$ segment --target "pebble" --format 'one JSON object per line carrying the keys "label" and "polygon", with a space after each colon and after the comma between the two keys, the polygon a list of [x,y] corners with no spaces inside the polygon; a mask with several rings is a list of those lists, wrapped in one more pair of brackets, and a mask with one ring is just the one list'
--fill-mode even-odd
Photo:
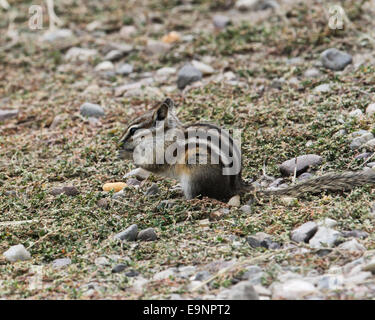
{"label": "pebble", "polygon": [[344,69],[348,64],[352,63],[352,56],[345,52],[341,51],[338,50],[334,48],[332,48],[325,50],[321,55],[321,61],[324,67],[335,71],[340,71]]}
{"label": "pebble", "polygon": [[283,78],[275,78],[277,79],[273,79],[270,85],[273,88],[281,90],[283,86],[285,83],[285,79]]}
{"label": "pebble", "polygon": [[351,231],[342,231],[343,236],[346,237],[351,237],[364,239],[368,237],[369,235],[370,234],[364,231],[358,230],[353,230]]}
{"label": "pebble", "polygon": [[366,114],[371,117],[375,114],[375,103],[371,103],[373,104],[369,104],[366,109]]}
{"label": "pebble", "polygon": [[12,262],[27,260],[31,259],[31,255],[30,254],[21,243],[17,245],[11,246],[8,250],[3,253],[3,255],[8,261]]}
{"label": "pebble", "polygon": [[152,228],[148,228],[144,230],[143,230],[138,233],[137,240],[144,241],[153,241],[157,240],[157,235],[154,229]]}
{"label": "pebble", "polygon": [[126,271],[125,276],[130,277],[135,277],[139,275],[140,273],[134,270],[131,270],[127,272]]}
{"label": "pebble", "polygon": [[368,158],[374,154],[370,152],[364,152],[366,153],[362,153],[356,156],[355,155],[355,159],[364,159]]}
{"label": "pebble", "polygon": [[291,232],[291,240],[295,241],[296,242],[306,242],[306,243],[314,236],[318,229],[318,225],[314,222],[310,221],[310,222],[305,223],[296,229]]}
{"label": "pebble", "polygon": [[341,275],[328,275],[328,274],[320,277],[317,283],[317,288],[320,290],[331,290],[329,291],[341,289],[344,283],[344,277]]}
{"label": "pebble", "polygon": [[194,266],[180,266],[178,269],[178,276],[181,278],[186,279],[193,275],[195,273],[196,269],[196,267]]}
{"label": "pebble", "polygon": [[129,64],[125,64],[127,63],[120,65],[116,70],[116,74],[118,74],[124,76],[128,75],[133,72],[133,66]]}
{"label": "pebble", "polygon": [[372,133],[366,132],[360,136],[353,139],[350,144],[350,148],[353,150],[360,148],[362,145],[371,140],[375,138],[374,137]]}
{"label": "pebble", "polygon": [[230,210],[226,208],[222,208],[218,210],[210,213],[210,220],[219,220],[223,218],[229,214],[230,212]]}
{"label": "pebble", "polygon": [[55,196],[61,194],[65,194],[69,196],[74,196],[78,194],[79,194],[79,192],[77,188],[73,186],[65,186],[61,188],[54,188],[50,191],[50,195],[51,194]]}
{"label": "pebble", "polygon": [[129,38],[135,34],[137,30],[136,29],[134,26],[130,25],[131,26],[124,26],[121,28],[119,33],[121,37],[126,39]]}
{"label": "pebble", "polygon": [[247,237],[246,240],[248,242],[251,247],[255,248],[259,247],[263,247],[267,249],[279,249],[280,245],[277,243],[272,241],[271,236],[267,234],[262,232],[259,232],[254,235]]}
{"label": "pebble", "polygon": [[362,268],[363,271],[369,271],[373,273],[375,273],[375,258],[373,259],[364,265]]}
{"label": "pebble", "polygon": [[275,283],[272,287],[272,299],[283,299],[292,300],[301,299],[305,299],[306,296],[315,294],[318,292],[314,285],[307,281],[299,279],[292,279],[282,283]]}
{"label": "pebble", "polygon": [[42,41],[53,42],[57,40],[60,40],[69,38],[73,37],[73,32],[69,29],[56,29],[58,30],[49,31],[45,32],[42,37]]}
{"label": "pebble", "polygon": [[98,266],[106,266],[110,264],[108,259],[105,257],[99,257],[95,259],[95,264]]}
{"label": "pebble", "polygon": [[155,274],[154,275],[152,279],[155,281],[157,281],[167,279],[175,276],[178,270],[174,267],[173,267],[162,271]]}
{"label": "pebble", "polygon": [[120,264],[116,265],[116,266],[112,268],[112,273],[119,273],[123,271],[127,268],[127,265],[123,264]]}
{"label": "pebble", "polygon": [[369,151],[375,151],[375,139],[372,139],[368,141],[363,145],[360,147],[362,147]]}
{"label": "pebble", "polygon": [[252,282],[252,284],[260,284],[261,282],[261,278],[263,277],[264,273],[262,269],[258,266],[254,265],[252,265],[245,268],[245,272],[242,274],[241,279],[244,280],[248,280]]}
{"label": "pebble", "polygon": [[319,85],[314,88],[314,92],[317,93],[326,93],[330,91],[331,89],[331,85],[329,84],[323,84]]}
{"label": "pebble", "polygon": [[229,290],[228,295],[228,299],[231,300],[259,300],[259,297],[253,286],[250,282],[246,281],[244,281],[235,285]]}
{"label": "pebble", "polygon": [[103,109],[100,105],[96,104],[88,103],[90,102],[86,102],[81,105],[80,110],[81,115],[85,117],[97,117],[95,118],[103,117],[105,114]]}
{"label": "pebble", "polygon": [[367,167],[372,168],[374,168],[375,166],[375,162],[369,162],[368,164],[367,162]]}
{"label": "pebble", "polygon": [[100,63],[95,67],[95,71],[101,72],[102,71],[106,71],[113,70],[114,68],[114,66],[112,62],[110,61],[104,61]]}
{"label": "pebble", "polygon": [[356,118],[361,118],[363,116],[363,112],[359,109],[356,109],[352,111],[348,114],[349,117]]}
{"label": "pebble", "polygon": [[214,73],[214,69],[210,66],[202,62],[195,60],[194,59],[191,63],[193,67],[197,69],[204,75],[210,75]]}
{"label": "pebble", "polygon": [[205,270],[201,271],[199,271],[196,275],[194,279],[194,280],[199,281],[205,281],[212,277],[212,274],[209,272]]}
{"label": "pebble", "polygon": [[69,49],[65,55],[65,59],[72,62],[79,61],[83,62],[88,61],[92,59],[98,54],[97,50],[93,49],[86,49],[77,47],[73,47]]}
{"label": "pebble", "polygon": [[114,61],[119,60],[122,56],[123,58],[124,52],[120,50],[115,49],[110,51],[109,51],[104,58],[104,60],[109,61]]}
{"label": "pebble", "polygon": [[108,200],[103,198],[103,199],[98,200],[97,205],[97,206],[101,208],[106,209],[108,208],[110,203],[109,202]]}
{"label": "pebble", "polygon": [[125,180],[126,179],[133,176],[140,180],[144,180],[148,178],[150,176],[150,172],[147,171],[141,168],[137,168],[133,170],[124,175],[123,179]]}
{"label": "pebble", "polygon": [[327,247],[331,247],[335,245],[342,234],[339,232],[335,230],[323,226],[318,228],[318,230],[315,234],[310,240],[309,243],[310,247],[315,248],[319,248],[329,246]]}
{"label": "pebble", "polygon": [[161,55],[166,53],[170,50],[171,46],[170,44],[160,41],[150,39],[148,41],[145,49],[147,54],[152,55]]}
{"label": "pebble", "polygon": [[341,243],[338,247],[339,249],[348,251],[353,252],[359,251],[359,252],[363,251],[362,252],[366,251],[366,248],[355,239],[352,239],[352,240]]}
{"label": "pebble", "polygon": [[199,81],[202,79],[202,72],[193,66],[188,64],[187,64],[180,69],[178,73],[177,85],[180,90],[184,89],[186,86],[194,82]]}
{"label": "pebble", "polygon": [[318,226],[324,226],[328,228],[332,228],[336,226],[338,225],[336,224],[338,224],[336,220],[330,218],[326,218],[322,220],[319,220],[317,223]]}
{"label": "pebble", "polygon": [[247,214],[251,214],[252,213],[252,209],[250,205],[244,205],[240,207],[240,209],[243,213]]}
{"label": "pebble", "polygon": [[150,196],[156,195],[161,192],[160,191],[158,185],[155,183],[153,183],[147,190],[145,193],[145,195]]}
{"label": "pebble", "polygon": [[312,174],[308,172],[305,172],[303,173],[299,176],[297,180],[300,181],[308,180],[309,179],[313,178],[313,174]]}
{"label": "pebble", "polygon": [[[297,159],[297,175],[301,174],[302,172],[307,170],[308,168],[312,166],[319,165],[322,163],[322,157],[312,154],[307,155],[298,156]],[[280,170],[282,174],[286,175],[290,175],[294,174],[295,166],[296,162],[295,157],[291,159],[283,162],[279,167]]]}
{"label": "pebble", "polygon": [[304,76],[308,78],[315,78],[320,76],[321,74],[319,70],[315,68],[310,68],[312,69],[309,69],[304,72]]}
{"label": "pebble", "polygon": [[234,207],[239,207],[240,205],[240,196],[238,195],[233,196],[228,202],[228,205]]}
{"label": "pebble", "polygon": [[14,110],[0,109],[0,121],[4,121],[4,120],[12,118],[17,117],[19,110]]}
{"label": "pebble", "polygon": [[125,230],[115,235],[114,238],[116,239],[130,241],[135,241],[137,237],[138,233],[138,228],[137,224],[134,224],[130,226]]}
{"label": "pebble", "polygon": [[52,267],[55,268],[62,268],[67,266],[71,264],[71,259],[69,258],[62,258],[60,259],[56,259],[52,261]]}
{"label": "pebble", "polygon": [[214,15],[213,20],[213,25],[218,29],[224,29],[230,22],[230,18],[226,16],[222,15]]}

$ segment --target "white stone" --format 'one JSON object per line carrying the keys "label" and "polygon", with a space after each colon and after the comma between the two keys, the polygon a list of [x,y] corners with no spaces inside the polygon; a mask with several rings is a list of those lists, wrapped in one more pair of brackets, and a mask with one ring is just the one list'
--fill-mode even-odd
{"label": "white stone", "polygon": [[240,196],[238,195],[236,195],[231,198],[230,199],[228,202],[228,204],[229,206],[238,207],[240,206]]}
{"label": "white stone", "polygon": [[375,103],[371,103],[373,104],[369,104],[366,109],[366,114],[371,117],[372,116],[375,114]]}
{"label": "white stone", "polygon": [[42,41],[52,42],[55,41],[72,37],[73,35],[72,31],[68,29],[59,29],[57,30],[51,31],[47,31],[42,37]]}
{"label": "white stone", "polygon": [[210,66],[206,64],[196,60],[193,60],[191,63],[195,68],[201,71],[203,75],[209,75],[214,73],[214,69]]}
{"label": "white stone", "polygon": [[309,282],[299,279],[293,279],[283,283],[275,283],[272,287],[272,299],[286,299],[290,300],[301,299],[305,299],[306,296],[311,295],[318,293],[317,289]]}
{"label": "white stone", "polygon": [[330,91],[331,90],[331,86],[328,84],[322,84],[314,88],[314,92],[319,93],[325,93]]}
{"label": "white stone", "polygon": [[10,247],[7,251],[6,250],[3,254],[3,255],[7,260],[11,262],[15,262],[21,260],[29,260],[31,257],[30,253],[28,252],[22,244],[21,244]]}
{"label": "white stone", "polygon": [[332,228],[336,226],[338,223],[334,219],[328,218],[323,219],[325,220],[319,220],[317,223],[318,226],[324,226],[328,228]]}
{"label": "white stone", "polygon": [[314,248],[329,247],[333,247],[336,242],[341,235],[341,233],[335,230],[325,227],[319,227],[318,231],[316,233],[310,241],[309,240],[310,247]]}
{"label": "white stone", "polygon": [[366,248],[355,239],[352,239],[352,240],[344,242],[345,243],[340,244],[338,248],[342,250],[350,251],[353,252],[357,251],[362,252],[366,251]]}
{"label": "white stone", "polygon": [[359,109],[356,109],[352,111],[348,114],[349,116],[350,117],[357,118],[361,118],[363,116],[363,112]]}
{"label": "white stone", "polygon": [[98,266],[105,266],[110,264],[107,258],[105,257],[99,257],[95,259],[95,264]]}
{"label": "white stone", "polygon": [[167,269],[162,271],[155,274],[154,273],[153,280],[162,280],[170,278],[171,276],[175,276],[177,271],[177,268],[169,268]]}
{"label": "white stone", "polygon": [[95,71],[106,71],[113,70],[114,68],[114,66],[112,62],[110,61],[104,61],[100,63],[95,67]]}
{"label": "white stone", "polygon": [[86,49],[77,47],[73,47],[69,49],[65,55],[65,59],[72,62],[76,61],[80,61],[82,62],[87,61],[94,58],[97,54],[98,53],[97,50],[93,49]]}

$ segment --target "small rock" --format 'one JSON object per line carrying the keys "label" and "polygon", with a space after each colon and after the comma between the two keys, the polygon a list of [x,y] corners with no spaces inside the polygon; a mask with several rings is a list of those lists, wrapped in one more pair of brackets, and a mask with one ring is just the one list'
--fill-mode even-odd
{"label": "small rock", "polygon": [[350,231],[342,231],[343,236],[346,237],[351,237],[364,239],[368,237],[370,235],[367,232],[359,230],[354,230]]}
{"label": "small rock", "polygon": [[[309,167],[319,165],[322,163],[322,157],[312,154],[307,154],[309,155],[305,155],[299,156],[297,158],[297,175],[301,174],[302,172],[307,170]],[[282,162],[279,168],[282,174],[286,175],[290,175],[294,174],[294,171],[296,166],[296,162],[295,158]]]}
{"label": "small rock", "polygon": [[328,228],[332,228],[336,226],[338,224],[336,220],[330,218],[326,218],[323,220],[321,220],[317,222],[317,225],[320,226],[324,226]]}
{"label": "small rock", "polygon": [[195,273],[196,267],[194,266],[180,266],[178,269],[178,276],[181,278],[186,279],[193,275]]}
{"label": "small rock", "polygon": [[374,168],[375,166],[375,162],[369,162],[368,164],[367,162],[367,167],[372,168]]}
{"label": "small rock", "polygon": [[124,53],[123,51],[117,50],[116,49],[108,52],[104,58],[104,60],[109,61],[114,61],[119,60],[122,56],[123,58]]}
{"label": "small rock", "polygon": [[302,181],[307,180],[313,178],[313,175],[312,174],[308,172],[306,172],[302,173],[298,178],[298,181]]}
{"label": "small rock", "polygon": [[331,247],[335,245],[342,234],[339,232],[335,230],[325,227],[324,228],[323,226],[318,228],[318,230],[313,237],[309,240],[310,247],[315,248],[327,247]]}
{"label": "small rock", "polygon": [[55,196],[61,194],[65,193],[64,192],[62,188],[53,188],[50,192],[50,194]]}
{"label": "small rock", "polygon": [[213,18],[213,23],[216,29],[222,29],[226,27],[230,22],[230,18],[226,16],[222,15],[215,15]]}
{"label": "small rock", "polygon": [[305,223],[296,229],[292,231],[291,235],[291,239],[294,241],[299,242],[306,242],[306,243],[314,236],[318,229],[318,227],[316,223],[311,221],[306,223]]}
{"label": "small rock", "polygon": [[352,111],[348,114],[350,116],[348,117],[357,118],[361,118],[363,116],[363,112],[359,109],[356,109]]}
{"label": "small rock", "polygon": [[304,76],[307,78],[312,78],[319,77],[321,74],[319,70],[315,68],[311,68],[313,69],[309,69],[304,72]]}
{"label": "small rock", "polygon": [[120,65],[116,70],[116,73],[121,75],[124,76],[128,75],[133,72],[133,66],[129,64],[124,64]]}
{"label": "small rock", "polygon": [[375,114],[375,103],[371,103],[373,104],[369,104],[366,109],[366,114],[371,117]]}
{"label": "small rock", "polygon": [[317,289],[309,282],[299,279],[292,279],[282,283],[275,283],[272,287],[272,299],[285,299],[290,300],[303,299],[307,296],[312,295],[317,293]]}
{"label": "small rock", "polygon": [[140,273],[134,270],[131,270],[127,272],[126,271],[125,276],[130,277],[135,277],[139,275]]}
{"label": "small rock", "polygon": [[375,258],[373,259],[364,265],[362,268],[363,271],[369,271],[373,273],[375,273]]}
{"label": "small rock", "polygon": [[17,117],[19,110],[14,110],[0,109],[0,121],[4,121],[4,120],[12,118]]}
{"label": "small rock", "polygon": [[374,154],[371,152],[364,152],[366,153],[362,153],[356,156],[355,155],[355,159],[359,160],[360,159],[365,159],[370,157]]}
{"label": "small rock", "polygon": [[79,61],[84,62],[93,59],[97,54],[98,53],[97,50],[91,49],[86,49],[77,47],[73,47],[69,49],[65,55],[65,59],[72,62]]}
{"label": "small rock", "polygon": [[95,259],[95,264],[98,266],[106,266],[110,264],[107,258],[105,257],[99,257]]}
{"label": "small rock", "polygon": [[175,276],[178,270],[177,269],[177,268],[172,267],[174,268],[169,268],[160,272],[156,273],[153,277],[152,279],[155,281],[157,281],[167,279]]}
{"label": "small rock", "polygon": [[106,209],[109,207],[109,202],[108,200],[103,198],[104,199],[100,199],[97,203],[97,206],[101,208]]}
{"label": "small rock", "polygon": [[247,281],[243,281],[235,285],[229,290],[228,295],[228,299],[231,300],[259,300],[258,294],[257,293],[252,285],[252,284]]}
{"label": "small rock", "polygon": [[281,90],[283,86],[285,83],[285,79],[283,78],[276,78],[278,79],[273,79],[270,85],[273,88]]}
{"label": "small rock", "polygon": [[52,267],[55,268],[62,268],[67,266],[71,264],[71,259],[67,258],[63,258],[59,259],[55,259],[52,263]]}
{"label": "small rock", "polygon": [[69,38],[73,37],[73,33],[71,30],[67,29],[56,29],[58,30],[49,31],[45,32],[42,37],[42,41],[53,42],[57,40],[60,40]]}
{"label": "small rock", "polygon": [[324,67],[335,71],[340,71],[344,69],[347,65],[352,63],[352,56],[344,52],[338,50],[334,48],[332,48],[325,50],[321,55],[321,61]]}
{"label": "small rock", "polygon": [[181,40],[181,36],[178,32],[174,31],[171,32],[163,36],[161,40],[165,43],[172,43],[177,42]]}
{"label": "small rock", "polygon": [[134,176],[138,179],[140,180],[144,180],[148,178],[150,176],[150,172],[147,171],[141,168],[138,168],[131,171],[124,175],[123,179],[125,180],[126,179],[130,177]]}
{"label": "small rock", "polygon": [[121,37],[127,39],[134,35],[136,32],[137,31],[135,27],[131,25],[129,26],[123,26],[120,31],[119,33]]}
{"label": "small rock", "polygon": [[103,117],[105,114],[103,108],[99,105],[86,102],[81,105],[80,110],[81,115],[85,117],[94,117],[98,118],[99,117]]}
{"label": "small rock", "polygon": [[375,151],[375,139],[371,139],[361,146],[362,147],[369,151]]}
{"label": "small rock", "polygon": [[222,208],[218,210],[210,213],[210,220],[219,220],[223,218],[229,214],[230,212],[230,210],[225,208]]}
{"label": "small rock", "polygon": [[184,89],[187,85],[197,81],[200,81],[202,79],[202,75],[201,71],[191,65],[188,64],[181,68],[178,73],[177,85],[180,90]]}
{"label": "small rock", "polygon": [[115,69],[114,68],[114,66],[112,62],[110,61],[104,61],[100,63],[95,67],[95,71],[101,72],[102,71],[106,71]]}
{"label": "small rock", "polygon": [[228,205],[234,207],[239,207],[240,205],[240,196],[238,195],[233,196],[228,202]]}
{"label": "small rock", "polygon": [[259,232],[254,235],[247,237],[246,240],[249,244],[251,247],[255,248],[259,247],[263,247],[267,249],[276,249],[280,248],[279,244],[275,242],[272,241],[271,236],[267,234],[262,232]]}
{"label": "small rock", "polygon": [[64,193],[69,196],[75,196],[79,194],[79,192],[77,188],[73,186],[64,186],[62,189],[63,193]]}
{"label": "small rock", "polygon": [[116,265],[116,266],[112,268],[112,273],[119,273],[123,271],[127,268],[127,265],[123,264],[120,264]]}
{"label": "small rock", "polygon": [[353,240],[347,241],[343,243],[338,246],[339,249],[348,251],[353,252],[360,251],[358,252],[362,251],[362,252],[366,251],[366,248],[357,241],[356,239],[351,239]]}
{"label": "small rock", "polygon": [[156,72],[156,75],[160,78],[167,78],[172,75],[176,74],[177,70],[175,68],[169,67],[165,67],[160,69],[159,68]]}
{"label": "small rock", "polygon": [[321,84],[314,88],[314,92],[319,93],[326,93],[330,91],[331,89],[331,88],[330,84]]}
{"label": "small rock", "polygon": [[353,150],[360,148],[362,145],[371,140],[375,138],[374,137],[372,133],[366,132],[368,133],[365,133],[360,136],[353,139],[350,144],[350,148]]}
{"label": "small rock", "polygon": [[149,187],[145,193],[145,195],[150,196],[156,195],[161,192],[160,191],[157,184],[155,183],[154,183],[150,186],[152,187]]}
{"label": "small rock", "polygon": [[210,66],[206,64],[196,60],[193,60],[191,63],[193,67],[197,69],[204,75],[209,75],[214,73],[214,69]]}
{"label": "small rock", "polygon": [[344,283],[344,277],[341,275],[322,275],[324,276],[320,277],[317,283],[317,288],[320,290],[327,290],[331,291],[341,289]]}
{"label": "small rock", "polygon": [[199,281],[205,281],[212,277],[212,274],[209,272],[205,270],[201,271],[199,271],[196,275],[194,279],[194,280]]}
{"label": "small rock", "polygon": [[3,253],[3,255],[7,260],[11,262],[15,262],[21,260],[27,260],[31,259],[31,255],[30,254],[21,243],[17,245],[11,246],[8,250]]}
{"label": "small rock", "polygon": [[247,214],[251,214],[252,213],[252,209],[250,205],[242,205],[244,206],[240,207],[240,209],[243,213]]}
{"label": "small rock", "polygon": [[256,266],[248,266],[247,268],[246,266],[246,271],[242,274],[241,279],[249,281],[252,285],[257,285],[261,284],[262,279],[265,273],[264,273],[260,267]]}
{"label": "small rock", "polygon": [[298,198],[292,197],[284,196],[280,198],[281,201],[285,206],[292,207],[296,206],[298,203]]}
{"label": "small rock", "polygon": [[119,233],[114,236],[115,239],[131,241],[135,241],[137,237],[138,233],[138,228],[137,224],[133,224],[125,230]]}
{"label": "small rock", "polygon": [[146,48],[146,53],[152,55],[161,55],[166,53],[170,50],[171,46],[170,44],[159,41],[153,40],[149,39],[151,40],[148,40]]}
{"label": "small rock", "polygon": [[143,230],[138,233],[137,240],[144,241],[153,241],[157,240],[157,236],[155,230],[152,228],[148,228],[144,230]]}

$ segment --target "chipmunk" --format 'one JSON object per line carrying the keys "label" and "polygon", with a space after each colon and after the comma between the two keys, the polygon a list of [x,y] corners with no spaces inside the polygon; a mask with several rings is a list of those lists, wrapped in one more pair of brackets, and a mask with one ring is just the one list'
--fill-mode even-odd
{"label": "chipmunk", "polygon": [[[333,191],[347,190],[362,185],[375,183],[375,172],[371,170],[355,172],[331,173],[316,177],[285,188],[262,190],[257,189],[243,180],[241,174],[241,153],[237,145],[227,132],[212,124],[200,123],[195,123],[188,125],[182,124],[175,114],[173,101],[169,97],[156,108],[145,113],[131,122],[120,139],[118,157],[122,159],[133,159],[136,165],[150,172],[160,176],[173,178],[179,180],[186,198],[190,199],[200,196],[205,196],[222,201],[226,201],[235,195],[253,192],[257,196],[289,196],[298,197],[306,193],[314,193],[326,190]],[[213,161],[206,161],[209,157]]]}

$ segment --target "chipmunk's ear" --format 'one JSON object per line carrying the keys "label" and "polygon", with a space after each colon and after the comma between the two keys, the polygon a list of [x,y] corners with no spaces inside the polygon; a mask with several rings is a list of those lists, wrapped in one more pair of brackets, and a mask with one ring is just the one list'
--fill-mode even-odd
{"label": "chipmunk's ear", "polygon": [[173,108],[174,104],[172,99],[168,98],[163,101],[163,102],[160,106],[155,112],[155,121],[162,121],[166,119],[168,115],[169,110]]}

